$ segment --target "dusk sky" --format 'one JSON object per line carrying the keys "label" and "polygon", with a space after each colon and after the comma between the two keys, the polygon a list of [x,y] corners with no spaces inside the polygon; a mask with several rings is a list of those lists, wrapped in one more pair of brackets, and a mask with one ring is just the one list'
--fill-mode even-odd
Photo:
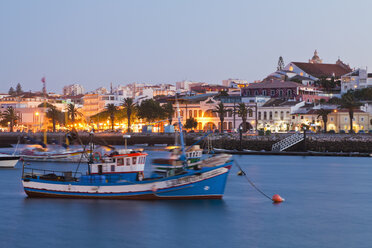
{"label": "dusk sky", "polygon": [[253,81],[261,79],[275,70],[279,56],[283,56],[285,64],[294,61],[307,62],[316,48],[324,63],[333,63],[339,58],[352,67],[368,67],[372,72],[372,19],[371,15],[372,1],[267,1],[214,1],[196,0],[178,1],[174,0],[130,1],[84,1],[80,0],[68,1],[32,1],[0,0],[0,92],[7,92],[10,87],[20,82],[24,90],[42,90],[41,77],[46,76],[48,91],[61,92],[64,85],[80,82],[88,91],[103,86],[108,88],[111,82],[115,85],[135,82],[158,83],[172,83],[183,80],[192,80],[221,84],[222,79],[237,78]]}

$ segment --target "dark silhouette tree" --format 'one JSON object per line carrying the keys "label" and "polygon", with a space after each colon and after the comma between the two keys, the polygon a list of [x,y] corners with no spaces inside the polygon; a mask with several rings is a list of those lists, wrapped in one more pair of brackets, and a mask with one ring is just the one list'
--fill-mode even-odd
{"label": "dark silhouette tree", "polygon": [[13,87],[10,87],[9,91],[8,92],[9,95],[13,96],[15,93],[15,91]]}
{"label": "dark silhouette tree", "polygon": [[224,127],[223,129],[224,118],[228,111],[231,111],[227,109],[226,109],[223,103],[221,102],[220,102],[213,111],[213,112],[217,113],[218,116],[220,120],[221,125],[220,126],[221,133],[223,133]]}
{"label": "dark silhouette tree", "polygon": [[324,125],[324,132],[327,133],[327,129],[328,115],[329,114],[333,111],[329,109],[319,109],[315,112],[318,114],[317,118],[321,117]]}
{"label": "dark silhouette tree", "polygon": [[138,107],[138,116],[143,119],[144,119],[148,122],[152,122],[165,118],[165,113],[163,109],[158,102],[152,99],[147,99],[143,101],[142,101],[140,105]]}
{"label": "dark silhouette tree", "polygon": [[170,102],[166,103],[168,104],[163,105],[163,108],[166,115],[168,119],[169,125],[173,124],[172,123],[173,118],[175,111],[173,107],[173,104]]}
{"label": "dark silhouette tree", "polygon": [[46,113],[47,118],[51,119],[53,127],[53,132],[57,131],[56,130],[56,124],[57,122],[61,123],[63,118],[63,116],[62,112],[57,109],[54,105],[51,105]]}
{"label": "dark silhouette tree", "polygon": [[13,128],[16,123],[18,122],[19,118],[14,108],[10,106],[10,107],[7,108],[1,115],[2,118],[1,123],[3,126],[7,126],[9,123],[10,131],[11,132],[13,132]]}
{"label": "dark silhouette tree", "polygon": [[117,111],[117,107],[113,104],[107,104],[106,107],[105,106],[107,112],[108,112],[111,124],[111,129],[114,130],[115,119],[115,115]]}
{"label": "dark silhouette tree", "polygon": [[250,109],[248,108],[247,107],[244,103],[240,103],[238,106],[238,114],[242,119],[242,124],[243,132],[246,132],[247,131],[246,124],[248,113]]}
{"label": "dark silhouette tree", "polygon": [[68,103],[68,107],[67,109],[68,113],[68,117],[71,121],[74,126],[75,122],[75,121],[77,118],[82,116],[82,113],[76,108],[74,104],[70,103],[69,105]]}
{"label": "dark silhouette tree", "polygon": [[122,105],[126,114],[127,119],[127,123],[128,127],[127,132],[130,133],[131,131],[130,126],[131,128],[131,119],[132,115],[136,110],[136,105],[133,100],[134,99],[127,97],[129,98],[125,98]]}
{"label": "dark silhouette tree", "polygon": [[347,93],[343,95],[341,99],[341,103],[340,107],[348,110],[349,114],[350,122],[350,128],[349,132],[352,133],[353,131],[353,125],[354,111],[358,109],[359,109],[362,104],[358,101],[357,101],[352,93]]}
{"label": "dark silhouette tree", "polygon": [[187,118],[185,125],[183,126],[187,129],[193,129],[197,127],[198,122],[192,117],[188,119]]}
{"label": "dark silhouette tree", "polygon": [[22,94],[23,92],[22,88],[19,82],[16,87],[16,89],[15,93],[18,95]]}

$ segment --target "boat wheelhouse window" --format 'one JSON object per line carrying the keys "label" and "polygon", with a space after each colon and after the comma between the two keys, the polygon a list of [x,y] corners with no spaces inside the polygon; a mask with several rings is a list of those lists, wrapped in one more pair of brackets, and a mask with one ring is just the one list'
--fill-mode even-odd
{"label": "boat wheelhouse window", "polygon": [[126,158],[126,165],[129,166],[131,165],[131,159],[130,158]]}
{"label": "boat wheelhouse window", "polygon": [[102,174],[102,165],[98,165],[98,174]]}
{"label": "boat wheelhouse window", "polygon": [[115,165],[111,165],[111,172],[114,172],[115,170]]}
{"label": "boat wheelhouse window", "polygon": [[133,164],[136,164],[137,160],[137,157],[133,157],[132,160]]}
{"label": "boat wheelhouse window", "polygon": [[124,165],[124,161],[123,158],[118,158],[117,161],[117,165],[120,166]]}

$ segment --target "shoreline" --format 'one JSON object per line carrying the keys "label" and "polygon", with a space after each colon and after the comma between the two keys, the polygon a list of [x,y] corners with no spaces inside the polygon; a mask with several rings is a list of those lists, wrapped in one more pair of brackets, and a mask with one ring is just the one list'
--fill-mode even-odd
{"label": "shoreline", "polygon": [[[252,154],[259,155],[263,154],[270,155],[286,155],[321,156],[317,154],[323,154],[323,156],[356,156],[356,154],[364,154],[359,156],[369,156],[372,152],[372,134],[306,134],[306,142],[301,142],[289,148],[284,152],[277,152],[271,151],[272,145],[292,134],[273,134],[269,136],[244,136],[240,145],[239,134],[213,134],[208,137],[209,141],[213,148],[224,149],[228,150],[237,154]],[[175,141],[175,137],[174,133],[132,133],[128,141],[128,145],[141,145],[160,148],[160,144],[174,145]],[[22,137],[27,136],[35,140],[43,140],[43,133],[0,133],[0,147],[11,147],[11,144],[16,144],[20,137],[20,144],[30,144]],[[96,133],[94,136],[94,142],[103,145],[124,145],[123,133]],[[62,133],[47,133],[48,144],[64,144],[66,135]],[[186,145],[192,145],[202,137],[205,133],[189,133],[185,135],[185,141]],[[89,133],[79,133],[80,140],[84,145],[89,142]],[[202,148],[207,149],[207,138],[199,143]],[[74,145],[80,145],[76,141]],[[243,151],[245,150],[253,150],[251,151]]]}

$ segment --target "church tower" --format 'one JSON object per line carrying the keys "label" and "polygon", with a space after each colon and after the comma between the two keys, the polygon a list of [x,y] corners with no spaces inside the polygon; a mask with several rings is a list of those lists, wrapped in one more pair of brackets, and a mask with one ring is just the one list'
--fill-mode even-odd
{"label": "church tower", "polygon": [[316,64],[321,64],[322,62],[322,61],[318,55],[318,53],[316,49],[312,58],[312,59],[309,60],[309,63]]}

